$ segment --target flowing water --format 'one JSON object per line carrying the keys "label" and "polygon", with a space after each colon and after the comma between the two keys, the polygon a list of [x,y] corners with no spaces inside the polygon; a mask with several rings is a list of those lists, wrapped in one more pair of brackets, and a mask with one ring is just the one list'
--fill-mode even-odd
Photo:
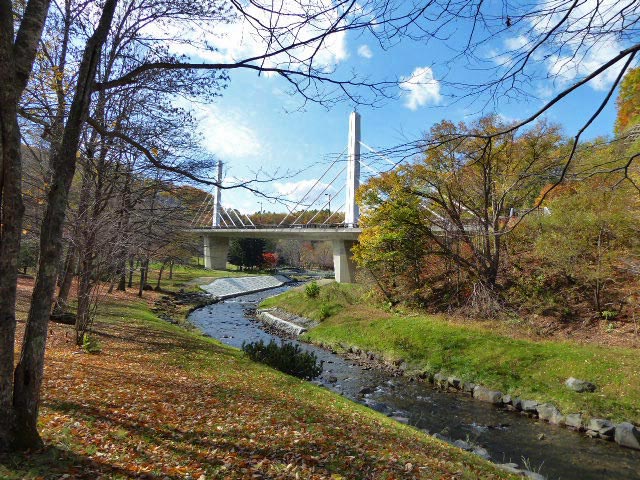
{"label": "flowing water", "polygon": [[[350,361],[319,347],[299,342],[294,342],[324,361],[324,371],[316,382],[353,400],[367,405],[388,415],[407,418],[410,425],[433,433],[440,433],[454,440],[460,439],[485,448],[496,463],[516,462],[520,467],[539,472],[550,479],[611,479],[640,480],[640,452],[622,448],[611,442],[590,439],[567,429],[531,419],[472,399],[468,396],[435,390],[428,383],[412,382],[403,377],[396,377],[386,372],[356,365]],[[281,287],[270,291],[246,295],[208,306],[193,312],[188,319],[207,334],[231,346],[240,347],[243,342],[267,341],[279,338],[262,330],[260,323],[247,317],[245,312],[256,307],[264,298],[285,291],[288,287]],[[358,394],[363,387],[369,387],[373,392],[365,395]]]}

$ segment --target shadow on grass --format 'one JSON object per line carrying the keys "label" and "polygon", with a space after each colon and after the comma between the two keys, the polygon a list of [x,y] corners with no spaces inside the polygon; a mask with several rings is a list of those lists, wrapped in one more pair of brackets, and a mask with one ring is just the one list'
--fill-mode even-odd
{"label": "shadow on grass", "polygon": [[0,455],[0,478],[8,480],[29,479],[43,479],[50,480],[63,478],[71,480],[94,480],[99,478],[120,479],[168,478],[174,480],[183,479],[184,476],[163,474],[159,475],[147,474],[142,474],[128,470],[101,460],[90,458],[72,451],[53,446],[47,446],[43,449],[38,451],[15,454]]}
{"label": "shadow on grass", "polygon": [[[354,478],[373,478],[364,474],[364,469],[373,468],[380,463],[380,452],[372,451],[366,452],[360,443],[351,438],[345,438],[341,441],[331,440],[325,434],[300,438],[266,435],[262,438],[256,437],[254,432],[237,425],[228,425],[223,429],[210,430],[203,425],[193,428],[176,428],[165,425],[154,426],[115,416],[97,408],[72,402],[60,402],[47,405],[52,409],[72,414],[79,419],[94,421],[109,428],[125,430],[131,441],[139,443],[135,453],[136,459],[128,458],[133,463],[141,461],[147,464],[159,466],[165,465],[166,457],[157,453],[170,452],[177,463],[191,462],[197,460],[215,471],[231,457],[238,461],[237,472],[232,465],[226,472],[231,476],[240,473],[245,477],[248,473],[246,469],[247,462],[259,463],[260,458],[285,465],[303,460],[310,466],[323,470],[329,474],[339,472]],[[378,441],[392,443],[394,439],[387,434],[379,432]],[[281,426],[271,425],[274,434]],[[326,462],[318,459],[322,456],[326,457]],[[140,442],[144,442],[144,447],[140,449]]]}
{"label": "shadow on grass", "polygon": [[139,326],[127,325],[123,322],[116,324],[96,324],[95,332],[101,337],[114,339],[125,343],[141,345],[146,350],[156,353],[165,353],[173,351],[177,353],[191,354],[198,353],[203,354],[232,355],[232,351],[227,347],[219,343],[207,340],[205,337],[199,338],[193,334],[189,334],[184,331],[165,331],[153,328],[146,328]]}

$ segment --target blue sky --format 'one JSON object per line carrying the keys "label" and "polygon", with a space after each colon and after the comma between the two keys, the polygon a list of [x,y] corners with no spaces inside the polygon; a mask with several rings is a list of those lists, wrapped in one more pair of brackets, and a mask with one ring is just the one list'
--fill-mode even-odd
{"label": "blue sky", "polygon": [[[291,95],[282,79],[246,71],[232,71],[229,86],[213,104],[196,107],[205,148],[224,162],[227,179],[251,177],[259,168],[267,175],[305,169],[300,175],[271,184],[270,193],[291,193],[292,198],[311,184],[325,168],[328,161],[345,148],[348,134],[348,116],[354,105],[347,103],[339,104],[329,110],[309,102],[302,111],[296,111],[302,104],[301,99]],[[414,91],[397,89],[393,98],[386,99],[378,108],[357,106],[362,118],[362,137],[364,142],[377,149],[386,148],[418,139],[434,124],[444,119],[456,121],[471,121],[480,115],[485,98],[475,97],[475,103],[465,99],[452,104],[447,86],[431,84],[415,86]],[[414,74],[427,73],[438,79],[479,81],[496,73],[466,69],[461,63],[450,65],[446,70],[442,63],[452,53],[443,45],[433,43],[429,46],[404,40],[389,50],[380,49],[370,37],[348,33],[330,46],[329,61],[337,67],[336,76],[351,71],[376,79],[407,78]],[[610,76],[585,86],[555,107],[546,117],[562,125],[567,135],[573,135],[598,106],[612,80]],[[541,62],[540,72],[559,73],[554,84],[550,81],[536,84],[538,98],[522,98],[500,101],[497,106],[484,109],[484,113],[495,112],[510,120],[521,119],[538,109],[549,97],[578,76],[587,72],[583,64],[571,66],[575,71],[552,71],[557,66]],[[284,207],[255,197],[248,192],[240,189],[223,191],[223,204],[249,212],[260,210],[260,201],[265,210],[284,211]],[[616,104],[613,100],[586,134],[586,138],[612,134]],[[491,48],[504,49],[508,42],[517,43],[521,39],[509,37],[498,39],[484,49],[488,56],[492,54]],[[596,65],[601,58],[586,58]],[[333,207],[342,203],[339,198],[331,203]],[[607,46],[615,50],[617,44]]]}

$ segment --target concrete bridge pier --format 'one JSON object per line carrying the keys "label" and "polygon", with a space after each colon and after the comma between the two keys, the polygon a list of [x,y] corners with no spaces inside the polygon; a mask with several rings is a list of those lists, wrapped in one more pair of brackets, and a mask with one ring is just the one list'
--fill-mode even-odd
{"label": "concrete bridge pier", "polygon": [[341,283],[355,283],[355,264],[351,252],[351,248],[355,245],[356,241],[344,240],[332,240],[333,253],[334,273],[336,282]]}
{"label": "concrete bridge pier", "polygon": [[203,235],[204,254],[205,269],[226,270],[227,264],[227,259],[230,239],[228,237]]}

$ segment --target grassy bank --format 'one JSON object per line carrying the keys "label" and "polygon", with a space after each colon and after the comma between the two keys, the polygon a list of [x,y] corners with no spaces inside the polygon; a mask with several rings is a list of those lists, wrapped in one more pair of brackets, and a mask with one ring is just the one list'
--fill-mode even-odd
{"label": "grassy bank", "polygon": [[[0,479],[41,478],[160,478],[164,479],[271,478],[337,479],[342,478],[508,478],[490,464],[330,392],[246,360],[239,351],[158,320],[148,307],[158,293],[146,291],[143,300],[128,292],[112,296],[101,308],[96,330],[103,352],[97,355],[82,354],[74,345],[71,327],[53,324],[49,338],[41,412],[40,427],[47,446],[44,451],[1,458]],[[21,279],[21,309],[25,308],[30,284]]]}
{"label": "grassy bank", "polygon": [[[381,354],[389,361],[402,359],[415,371],[443,372],[524,398],[542,401],[553,401],[564,413],[581,412],[589,416],[603,417],[640,423],[640,353],[638,349],[584,345],[567,342],[531,341],[497,333],[491,329],[469,323],[464,324],[439,316],[408,314],[395,314],[372,304],[361,287],[334,283],[322,287],[319,297],[308,299],[301,287],[265,301],[263,306],[277,306],[297,314],[318,320],[328,313],[329,317],[306,335],[310,341],[327,344],[338,350],[354,346]],[[571,376],[592,381],[598,385],[598,391],[591,394],[578,394],[567,389],[563,382]]]}

